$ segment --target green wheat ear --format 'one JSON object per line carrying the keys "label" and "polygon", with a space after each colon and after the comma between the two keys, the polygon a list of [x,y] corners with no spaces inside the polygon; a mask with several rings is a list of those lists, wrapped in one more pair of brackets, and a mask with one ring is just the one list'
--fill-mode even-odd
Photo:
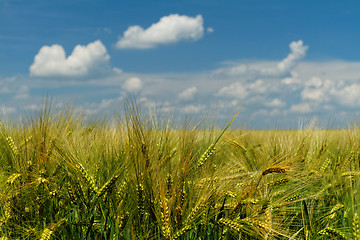
{"label": "green wheat ear", "polygon": [[317,233],[321,235],[325,235],[335,238],[333,239],[337,239],[346,240],[347,239],[345,235],[341,232],[338,230],[331,227],[327,227]]}
{"label": "green wheat ear", "polygon": [[354,240],[358,240],[360,239],[359,226],[359,219],[357,213],[355,213],[353,217],[352,225],[353,237]]}
{"label": "green wheat ear", "polygon": [[205,162],[215,151],[216,150],[215,147],[217,143],[223,135],[233,122],[239,114],[241,110],[241,108],[225,128],[220,134],[215,141],[211,144],[210,145],[201,156],[199,160],[198,161],[197,167],[200,168]]}

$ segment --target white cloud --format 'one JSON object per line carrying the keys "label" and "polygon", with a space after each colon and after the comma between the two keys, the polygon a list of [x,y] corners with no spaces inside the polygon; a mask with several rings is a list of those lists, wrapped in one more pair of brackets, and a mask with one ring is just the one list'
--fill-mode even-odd
{"label": "white cloud", "polygon": [[119,68],[115,67],[114,66],[113,71],[114,73],[118,74],[122,74],[123,72],[123,70]]}
{"label": "white cloud", "polygon": [[197,105],[189,104],[191,105],[187,105],[181,108],[180,111],[183,113],[191,114],[195,114],[199,113],[205,109],[205,106],[203,105]]}
{"label": "white cloud", "polygon": [[[274,127],[276,121],[279,127],[297,127],[298,118],[310,118],[317,116],[326,122],[335,118],[339,119],[342,111],[341,120],[345,123],[352,121],[351,117],[357,117],[360,113],[360,62],[338,61],[322,61],[312,62],[299,60],[304,56],[307,48],[300,42],[294,42],[287,57],[277,62],[261,60],[246,62],[228,63],[227,67],[206,71],[186,73],[155,73],[149,74],[129,73],[118,68],[110,68],[109,75],[98,78],[94,77],[89,81],[56,81],[57,85],[42,78],[32,78],[31,92],[21,86],[30,86],[27,81],[20,76],[10,79],[0,78],[0,88],[3,98],[11,98],[11,107],[21,105],[27,108],[35,108],[34,102],[39,102],[42,97],[38,95],[39,89],[49,89],[49,92],[61,92],[61,98],[68,98],[66,91],[73,92],[79,90],[78,98],[82,109],[89,114],[111,114],[113,106],[123,100],[107,99],[115,94],[126,96],[126,92],[135,93],[141,92],[140,101],[142,106],[161,112],[169,112],[177,116],[184,113],[198,116],[211,109],[221,112],[218,117],[234,112],[242,106],[242,116],[239,120],[251,127]],[[220,71],[222,74],[213,74]],[[6,109],[11,112],[13,108]],[[124,89],[119,93],[119,88]]]}
{"label": "white cloud", "polygon": [[38,104],[29,104],[31,105],[26,105],[25,104],[24,109],[28,110],[37,111],[41,110],[42,106]]}
{"label": "white cloud", "polygon": [[297,104],[293,104],[290,108],[290,110],[291,112],[302,113],[304,114],[312,112],[313,110],[309,103],[301,103]]}
{"label": "white cloud", "polygon": [[33,63],[30,67],[30,75],[33,76],[82,76],[87,74],[93,69],[103,64],[107,64],[110,58],[105,47],[101,42],[102,41],[97,40],[97,41],[90,43],[86,46],[78,45],[74,48],[73,52],[67,58],[64,49],[61,45],[55,44],[51,46],[43,46],[35,57]]}
{"label": "white cloud", "polygon": [[179,99],[187,101],[188,100],[192,100],[194,98],[196,93],[198,92],[197,87],[193,86],[193,87],[188,88],[182,92],[178,94]]}
{"label": "white cloud", "polygon": [[295,67],[299,60],[300,60],[305,57],[308,46],[304,46],[302,40],[300,40],[296,42],[294,40],[290,45],[291,53],[277,65],[277,69],[278,69],[280,73],[284,73],[289,71],[293,69]]}
{"label": "white cloud", "polygon": [[222,96],[231,97],[239,99],[244,99],[248,96],[248,92],[245,86],[241,83],[235,82],[228,86],[226,86],[220,89],[218,93],[215,95],[220,96]]}
{"label": "white cloud", "polygon": [[158,105],[157,103],[152,100],[151,100],[146,97],[140,97],[139,101],[140,103],[148,108],[152,108],[152,109],[157,107]]}
{"label": "white cloud", "polygon": [[360,94],[359,96],[360,88],[360,82],[347,79],[348,80],[335,79],[337,80],[325,79],[317,77],[313,77],[304,83],[303,91],[302,89],[301,94],[301,98],[306,101],[309,101],[316,104],[319,103],[331,103],[339,106],[352,108],[359,106],[360,102]]}
{"label": "white cloud", "polygon": [[278,108],[284,107],[286,105],[281,99],[277,98],[273,99],[272,100],[265,103],[266,106]]}
{"label": "white cloud", "polygon": [[295,41],[291,42],[289,46],[291,51],[286,58],[279,62],[275,64],[268,62],[263,63],[257,62],[246,64],[240,64],[230,67],[219,69],[214,73],[218,74],[224,74],[232,76],[241,76],[250,79],[267,77],[280,77],[290,75],[290,73],[297,65],[301,59],[305,57],[308,46],[304,46],[302,40],[298,40],[300,41]]}
{"label": "white cloud", "polygon": [[281,112],[277,109],[268,110],[264,109],[261,109],[255,112],[250,116],[253,118],[260,117],[262,118],[270,116],[280,116],[281,114]]}
{"label": "white cloud", "polygon": [[309,87],[313,87],[318,88],[320,87],[324,84],[322,79],[318,77],[315,76],[313,77],[305,83],[305,86]]}
{"label": "white cloud", "polygon": [[28,87],[24,85],[22,86],[18,89],[16,94],[14,98],[17,99],[25,99],[29,97],[29,87]]}
{"label": "white cloud", "polygon": [[191,17],[184,15],[174,14],[170,14],[172,15],[162,17],[159,22],[152,24],[149,28],[145,29],[137,25],[129,27],[124,33],[123,37],[120,38],[116,44],[116,47],[120,49],[129,48],[133,48],[144,49],[153,48],[161,44],[168,44],[175,43],[182,40],[198,40],[204,35],[203,19],[201,15],[197,15],[196,17]]}
{"label": "white cloud", "polygon": [[351,107],[359,107],[360,103],[360,84],[352,84],[339,89],[337,90],[339,91],[333,91],[333,93],[337,98],[338,102],[344,106]]}
{"label": "white cloud", "polygon": [[270,86],[266,86],[268,85],[261,79],[259,79],[254,82],[249,84],[248,88],[253,92],[262,94],[267,92],[268,91],[269,91]]}
{"label": "white cloud", "polygon": [[283,79],[282,78],[281,82],[287,85],[291,85],[298,84],[302,83],[296,78],[294,77],[288,77]]}
{"label": "white cloud", "polygon": [[137,92],[141,90],[142,86],[142,82],[140,78],[136,77],[132,77],[128,79],[127,79],[123,85],[122,87],[129,92]]}
{"label": "white cloud", "polygon": [[92,115],[102,113],[100,114],[105,114],[112,110],[113,110],[112,107],[117,105],[117,103],[122,99],[120,98],[114,98],[112,99],[102,99],[101,102],[89,102],[76,107],[75,110],[75,112],[87,114]]}
{"label": "white cloud", "polygon": [[1,105],[1,114],[5,116],[8,114],[14,113],[16,110],[14,107],[9,106]]}
{"label": "white cloud", "polygon": [[315,76],[308,80],[304,83],[304,87],[302,91],[301,92],[301,97],[303,100],[307,100],[312,101],[319,103],[324,102],[328,102],[331,98],[331,92],[336,88],[333,81],[321,79],[321,78]]}
{"label": "white cloud", "polygon": [[301,95],[302,99],[307,100],[309,100],[319,102],[327,101],[327,98],[328,100],[326,93],[322,90],[324,89],[304,89],[301,93]]}

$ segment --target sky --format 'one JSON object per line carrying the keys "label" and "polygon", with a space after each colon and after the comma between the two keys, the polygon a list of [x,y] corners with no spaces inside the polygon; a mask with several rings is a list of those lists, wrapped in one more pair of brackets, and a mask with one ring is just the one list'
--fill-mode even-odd
{"label": "sky", "polygon": [[138,0],[108,1],[92,0],[0,0],[0,116],[16,116],[21,113],[40,110],[45,95],[51,97],[55,105],[61,106],[71,103],[76,111],[91,116],[113,116],[124,104],[125,99],[136,98],[143,109],[178,118],[189,117],[197,120],[209,115],[220,123],[228,121],[241,109],[236,124],[253,129],[281,129],[296,128],[311,124],[324,128],[348,127],[360,121],[360,1],[355,1],[219,0],[164,0],[150,1]]}

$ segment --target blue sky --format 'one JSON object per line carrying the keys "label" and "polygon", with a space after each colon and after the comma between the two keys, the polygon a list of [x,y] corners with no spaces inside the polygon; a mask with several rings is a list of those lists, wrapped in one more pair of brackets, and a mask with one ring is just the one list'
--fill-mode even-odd
{"label": "blue sky", "polygon": [[353,121],[358,121],[360,110],[360,13],[360,3],[356,1],[221,1],[217,0],[147,1],[102,1],[98,0],[44,1],[0,0],[0,102],[3,114],[12,114],[39,109],[43,96],[48,94],[60,105],[72,100],[77,111],[82,111],[89,115],[110,114],[123,103],[124,98],[130,95],[138,97],[144,107],[168,114],[200,116],[205,114],[216,115],[219,120],[226,119],[242,107],[238,122],[252,128],[297,128],[300,122],[320,122],[325,127],[345,126]]}

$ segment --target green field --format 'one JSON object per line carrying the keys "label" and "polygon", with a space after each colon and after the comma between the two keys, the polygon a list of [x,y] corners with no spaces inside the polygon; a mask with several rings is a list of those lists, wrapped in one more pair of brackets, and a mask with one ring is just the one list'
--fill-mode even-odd
{"label": "green field", "polygon": [[360,239],[359,225],[360,179],[359,158],[360,132],[357,128],[340,130],[263,130],[229,129],[222,135],[224,129],[199,129],[185,122],[182,126],[173,127],[165,121],[157,122],[139,110],[135,104],[129,103],[125,106],[125,112],[114,125],[103,121],[89,121],[69,110],[55,111],[48,105],[37,115],[30,116],[21,123],[2,122],[0,136],[0,239],[212,239]]}

